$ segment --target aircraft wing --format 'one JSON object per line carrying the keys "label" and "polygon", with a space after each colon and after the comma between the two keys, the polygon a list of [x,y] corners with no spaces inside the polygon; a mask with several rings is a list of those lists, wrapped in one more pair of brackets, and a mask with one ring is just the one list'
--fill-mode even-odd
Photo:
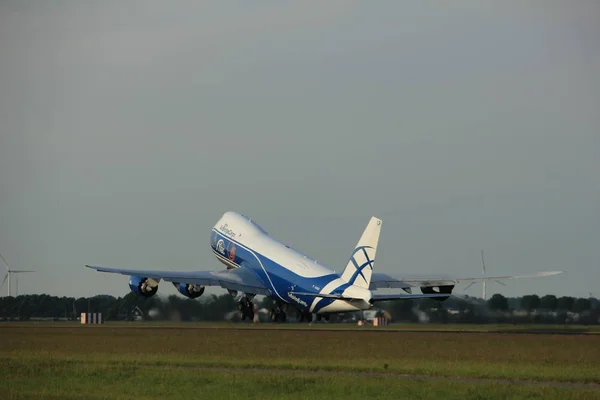
{"label": "aircraft wing", "polygon": [[215,271],[174,271],[140,270],[111,268],[100,266],[86,265],[86,267],[94,269],[100,272],[115,273],[125,275],[152,278],[158,281],[163,280],[169,282],[196,284],[207,286],[219,286],[226,289],[261,295],[271,295],[271,291],[252,270],[245,268],[238,268]]}
{"label": "aircraft wing", "polygon": [[556,275],[565,271],[543,271],[525,275],[507,276],[483,277],[454,277],[446,275],[408,275],[396,276],[383,273],[373,273],[369,289],[372,290],[387,288],[427,287],[449,285],[454,285],[462,283],[490,280],[496,281],[505,280],[542,277]]}

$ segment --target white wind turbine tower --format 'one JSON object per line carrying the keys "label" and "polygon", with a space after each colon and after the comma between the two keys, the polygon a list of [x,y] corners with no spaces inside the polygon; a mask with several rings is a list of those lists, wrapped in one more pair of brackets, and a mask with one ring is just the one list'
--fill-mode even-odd
{"label": "white wind turbine tower", "polygon": [[17,274],[21,273],[36,272],[32,270],[11,270],[5,260],[3,256],[0,253],[0,258],[2,261],[7,271],[7,272],[3,280],[1,285],[0,283],[0,289],[6,281],[8,278],[8,287],[7,294],[10,298],[11,294],[10,292],[11,290],[11,274]]}
{"label": "white wind turbine tower", "polygon": [[[485,279],[486,276],[485,264],[484,259],[483,250],[481,250],[482,270],[482,274]],[[482,280],[482,299],[486,301],[486,280]],[[469,287],[475,283],[476,282],[471,282],[464,290],[466,291]],[[504,286],[507,286],[503,282],[496,280],[496,282]]]}

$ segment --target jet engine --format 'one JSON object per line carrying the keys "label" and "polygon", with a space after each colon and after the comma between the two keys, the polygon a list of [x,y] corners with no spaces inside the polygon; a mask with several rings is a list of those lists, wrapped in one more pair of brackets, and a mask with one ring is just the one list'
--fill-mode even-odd
{"label": "jet engine", "polygon": [[132,276],[130,276],[129,282],[129,286],[132,292],[140,296],[147,297],[151,297],[157,293],[158,287],[159,282],[151,278]]}
{"label": "jet engine", "polygon": [[203,294],[205,290],[205,286],[194,284],[179,283],[173,282],[173,284],[180,293],[188,298],[195,299],[199,297]]}
{"label": "jet engine", "polygon": [[[453,289],[455,285],[445,285],[441,286],[433,286],[421,287],[421,292],[424,294],[451,294]],[[449,296],[448,297],[444,297],[434,298],[433,299],[437,301],[442,301],[446,300]]]}

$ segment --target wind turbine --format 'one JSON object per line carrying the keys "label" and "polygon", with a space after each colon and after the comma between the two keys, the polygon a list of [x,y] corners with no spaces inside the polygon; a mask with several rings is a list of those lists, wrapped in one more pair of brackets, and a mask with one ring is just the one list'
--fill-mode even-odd
{"label": "wind turbine", "polygon": [[[482,274],[485,279],[486,276],[485,264],[484,259],[483,250],[481,250],[482,268]],[[482,299],[486,301],[486,280],[482,280]],[[495,282],[496,282],[504,286],[506,286],[507,285],[497,279]],[[476,282],[471,282],[464,290],[466,291],[469,287],[475,283]]]}
{"label": "wind turbine", "polygon": [[3,285],[4,283],[8,278],[8,287],[7,294],[10,298],[11,294],[10,292],[11,290],[11,274],[15,274],[32,272],[36,272],[37,271],[29,270],[11,270],[5,260],[3,256],[0,253],[0,258],[2,261],[7,271],[7,272],[3,280],[1,285],[0,283],[0,289]]}

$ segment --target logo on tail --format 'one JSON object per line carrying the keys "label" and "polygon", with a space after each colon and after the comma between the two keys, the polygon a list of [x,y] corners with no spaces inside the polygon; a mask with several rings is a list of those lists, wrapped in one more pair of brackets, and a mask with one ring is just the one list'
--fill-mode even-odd
{"label": "logo on tail", "polygon": [[377,246],[381,229],[382,221],[376,217],[372,217],[362,235],[351,255],[350,259],[342,275],[342,279],[346,280],[349,284],[368,289],[369,287],[375,259]]}

